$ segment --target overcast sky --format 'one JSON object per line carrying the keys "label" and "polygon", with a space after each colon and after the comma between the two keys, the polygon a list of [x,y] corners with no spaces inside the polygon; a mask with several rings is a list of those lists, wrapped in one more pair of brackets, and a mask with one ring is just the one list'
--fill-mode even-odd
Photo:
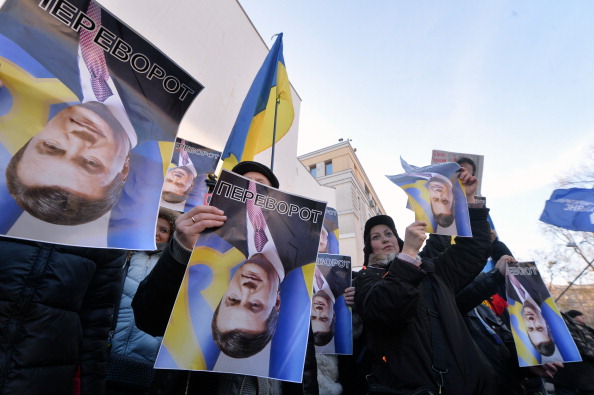
{"label": "overcast sky", "polygon": [[539,217],[558,177],[587,159],[586,148],[594,143],[594,22],[594,1],[557,2],[481,1],[415,1],[376,0],[372,2],[240,0],[241,5],[269,46],[275,33],[284,32],[284,55],[289,78],[302,99],[298,153],[302,154],[336,143],[339,138],[349,138],[365,170],[389,215],[395,218],[399,233],[414,219],[414,215],[405,208],[405,193],[383,176],[402,173],[399,156],[418,166],[429,165],[432,149],[485,155],[482,190],[501,238],[519,259],[536,259],[532,251],[547,242],[539,230]]}

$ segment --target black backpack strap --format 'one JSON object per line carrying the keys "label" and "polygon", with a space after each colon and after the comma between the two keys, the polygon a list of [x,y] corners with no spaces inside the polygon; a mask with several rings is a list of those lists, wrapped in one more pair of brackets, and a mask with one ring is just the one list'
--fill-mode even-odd
{"label": "black backpack strap", "polygon": [[444,386],[444,380],[443,375],[449,372],[446,366],[446,356],[445,339],[441,336],[442,330],[438,311],[435,304],[432,284],[428,275],[422,282],[425,294],[430,325],[430,332],[433,355],[433,361],[432,366],[433,370],[437,372],[437,382],[439,393],[441,394],[442,387]]}

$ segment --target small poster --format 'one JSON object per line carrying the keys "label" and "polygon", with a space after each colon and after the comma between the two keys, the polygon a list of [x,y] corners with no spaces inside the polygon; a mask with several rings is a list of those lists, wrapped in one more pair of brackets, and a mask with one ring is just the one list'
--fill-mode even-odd
{"label": "small poster", "polygon": [[209,174],[214,174],[221,152],[216,151],[177,137],[174,149],[173,155],[166,174],[161,195],[160,206],[181,212],[185,212],[198,205],[204,204],[204,198],[208,191],[205,181]]}
{"label": "small poster", "polygon": [[534,366],[556,361],[563,362],[576,362],[581,361],[581,357],[573,339],[554,301],[544,283],[534,262],[507,263],[506,289],[511,325],[519,361],[519,366]]}
{"label": "small poster", "polygon": [[460,166],[456,163],[451,162],[421,167],[412,166],[401,158],[401,162],[405,172],[399,175],[387,176],[389,180],[402,188],[408,196],[407,208],[415,212],[415,220],[427,222],[426,232],[431,233],[472,237],[466,196],[464,188],[458,178]]}
{"label": "small poster", "polygon": [[321,232],[318,253],[339,254],[339,238],[338,215],[336,209],[327,206]]}
{"label": "small poster", "polygon": [[351,256],[324,254],[318,254],[314,278],[311,318],[311,324],[314,337],[314,342],[316,353],[327,354],[342,354],[351,355],[353,346],[352,341],[352,313],[346,303],[344,294],[346,289],[351,286]]}
{"label": "small poster", "polygon": [[155,365],[156,368],[238,373],[301,383],[309,331],[314,271],[321,229],[326,207],[325,203],[286,193],[224,170],[213,191],[211,205],[223,210],[228,219],[222,227],[201,234],[194,249],[172,312]]}
{"label": "small poster", "polygon": [[484,155],[462,153],[445,151],[439,150],[433,150],[432,155],[431,164],[436,164],[450,162],[456,162],[460,160],[470,159],[474,165],[474,171],[473,175],[478,178],[478,185],[476,191],[476,195],[481,196],[482,177],[483,173],[484,163]]}

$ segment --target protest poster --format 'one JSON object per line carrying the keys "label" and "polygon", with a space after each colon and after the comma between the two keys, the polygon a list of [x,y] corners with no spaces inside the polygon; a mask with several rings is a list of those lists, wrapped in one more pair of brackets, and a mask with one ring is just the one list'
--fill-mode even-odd
{"label": "protest poster", "polygon": [[156,362],[155,368],[221,372],[245,374],[301,383],[309,329],[314,271],[321,228],[326,207],[325,203],[286,193],[223,170],[212,194],[211,205],[223,210],[228,219],[222,227],[201,234],[192,254],[165,333]]}
{"label": "protest poster", "polygon": [[480,197],[481,195],[482,180],[484,164],[484,157],[483,155],[454,152],[439,150],[432,150],[432,155],[431,164],[436,164],[450,162],[456,162],[461,159],[466,158],[472,160],[476,166],[475,171],[473,175],[477,177],[479,183],[476,190],[475,194]]}
{"label": "protest poster", "polygon": [[338,215],[336,209],[327,206],[326,210],[320,236],[320,241],[318,251],[319,253],[338,254],[339,252],[339,238]]}
{"label": "protest poster", "polygon": [[221,152],[210,149],[183,139],[177,138],[169,167],[165,176],[165,180],[161,194],[160,206],[182,212],[186,212],[197,205],[203,205],[205,196],[208,192],[208,188],[205,182],[209,174],[214,174]]}
{"label": "protest poster", "polygon": [[317,258],[314,279],[311,318],[311,323],[316,353],[323,354],[342,354],[351,355],[353,347],[352,338],[352,313],[346,303],[344,294],[346,289],[351,286],[351,257],[342,255],[320,253]]}
{"label": "protest poster", "polygon": [[401,163],[405,172],[399,175],[385,176],[391,181],[403,189],[408,196],[407,207],[415,212],[415,221],[423,221],[427,223],[426,232],[431,233],[472,237],[467,201],[464,189],[458,178],[458,174],[460,167],[457,163],[450,162],[420,167],[410,165],[401,157]]}
{"label": "protest poster", "polygon": [[203,87],[156,48],[95,2],[86,0],[58,1],[6,0],[0,10],[0,168],[2,175],[0,183],[0,234],[11,237],[80,246],[154,250],[155,246],[155,227],[166,166],[170,159],[179,123],[191,103]]}
{"label": "protest poster", "polygon": [[542,279],[534,262],[507,263],[506,282],[506,292],[512,332],[518,356],[519,366],[534,366],[556,361],[563,362],[576,362],[581,361],[581,357],[573,339],[560,313]]}

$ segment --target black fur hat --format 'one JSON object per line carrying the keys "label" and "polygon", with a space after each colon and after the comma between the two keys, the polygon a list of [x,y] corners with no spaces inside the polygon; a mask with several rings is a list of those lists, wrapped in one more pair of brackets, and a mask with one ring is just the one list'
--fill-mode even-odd
{"label": "black fur hat", "polygon": [[233,167],[232,172],[237,173],[235,174],[243,175],[249,172],[256,172],[261,174],[266,177],[269,181],[272,187],[279,188],[279,181],[270,168],[260,163],[252,161],[242,161]]}

